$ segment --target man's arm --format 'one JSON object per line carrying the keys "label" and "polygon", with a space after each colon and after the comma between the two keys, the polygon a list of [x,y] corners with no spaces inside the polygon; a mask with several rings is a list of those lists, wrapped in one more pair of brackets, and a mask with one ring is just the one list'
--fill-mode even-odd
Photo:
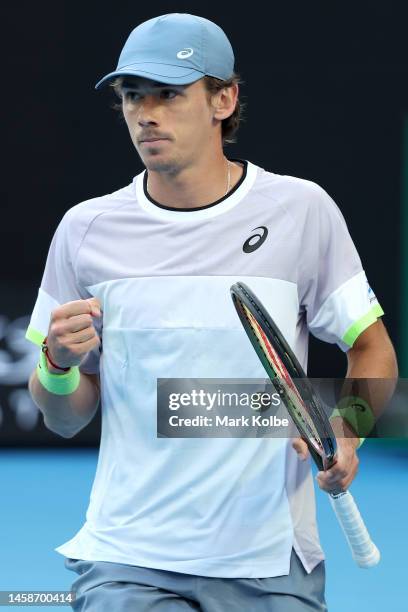
{"label": "man's arm", "polygon": [[[93,324],[93,317],[101,317],[100,302],[95,298],[84,300],[78,300],[61,305],[52,312],[47,337],[47,353],[52,356],[51,362],[45,365],[45,375],[48,376],[47,371],[57,379],[63,372],[61,368],[71,368],[79,366],[89,352],[100,345],[100,341]],[[47,384],[43,385],[38,378],[37,369],[30,376],[29,389],[33,400],[43,414],[45,425],[51,430],[66,438],[72,437],[88,424],[96,412],[100,398],[100,388],[99,375],[79,373],[79,385],[72,387],[72,391],[62,395],[55,392],[53,387]]]}
{"label": "man's arm", "polygon": [[[368,327],[356,340],[353,347],[347,352],[348,365],[346,377],[342,391],[342,396],[357,396],[363,399],[369,406],[376,422],[386,407],[394,392],[398,376],[398,368],[396,356],[394,349],[382,320],[377,320],[377,322]],[[358,440],[357,436],[352,436]]]}
{"label": "man's arm", "polygon": [[356,340],[352,348],[347,352],[348,364],[347,377],[366,378],[398,378],[398,370],[396,354],[386,329],[381,319],[378,319],[377,322],[369,326]]}
{"label": "man's arm", "polygon": [[80,383],[78,387],[72,394],[66,395],[56,395],[47,391],[39,382],[36,370],[34,370],[30,378],[29,385],[29,389],[32,399],[44,416],[44,422],[47,428],[63,437],[68,438],[72,437],[82,429],[91,421],[97,410],[100,399],[100,383],[98,374],[80,374]]}
{"label": "man's arm", "polygon": [[[353,346],[347,353],[348,365],[346,380],[347,385],[347,379],[375,379],[369,383],[369,402],[375,418],[378,418],[394,391],[398,376],[398,368],[396,354],[383,322],[379,319],[360,334]],[[336,464],[326,472],[320,472],[317,477],[320,488],[329,491],[339,487],[344,489],[348,488],[357,473],[358,461],[356,450],[360,441],[350,425],[340,417],[336,417],[332,423],[336,434],[336,428],[344,433],[337,436],[338,451]]]}

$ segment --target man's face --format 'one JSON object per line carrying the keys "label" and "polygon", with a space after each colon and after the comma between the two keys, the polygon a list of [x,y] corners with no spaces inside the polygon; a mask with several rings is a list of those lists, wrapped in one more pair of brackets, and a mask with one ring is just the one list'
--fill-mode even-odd
{"label": "man's face", "polygon": [[123,113],[133,142],[147,170],[165,172],[177,174],[181,170],[192,165],[208,147],[220,146],[220,136],[214,121],[214,110],[209,102],[203,79],[189,85],[167,85],[143,78],[124,78],[120,88],[122,99]]}

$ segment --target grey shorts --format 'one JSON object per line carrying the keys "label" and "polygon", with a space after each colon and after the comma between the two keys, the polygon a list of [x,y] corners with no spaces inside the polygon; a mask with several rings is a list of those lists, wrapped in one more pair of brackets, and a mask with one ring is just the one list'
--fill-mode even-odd
{"label": "grey shorts", "polygon": [[323,561],[308,575],[296,554],[292,550],[290,575],[267,578],[224,578],[206,577],[116,563],[65,559],[65,567],[79,574],[73,583],[72,590],[76,592],[76,602],[71,604],[73,610],[83,612],[102,612],[110,610],[117,612],[178,612],[196,610],[203,612],[305,612],[312,611],[327,612],[324,595],[325,570]]}

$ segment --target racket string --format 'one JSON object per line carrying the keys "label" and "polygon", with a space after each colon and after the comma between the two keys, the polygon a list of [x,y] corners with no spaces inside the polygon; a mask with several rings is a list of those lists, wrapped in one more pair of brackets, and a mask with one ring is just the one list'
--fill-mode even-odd
{"label": "racket string", "polygon": [[[281,396],[286,396],[286,400],[283,398],[284,403],[290,403],[291,411],[295,419],[299,424],[301,428],[320,453],[324,453],[324,448],[317,430],[314,425],[313,421],[308,413],[308,410],[297,389],[286,367],[269,341],[258,322],[242,301],[241,306],[250,327],[264,356],[272,370],[275,378],[280,382],[276,383],[277,389]],[[261,312],[257,309],[258,314],[261,316],[263,321],[267,324],[263,317]],[[277,337],[274,341],[278,341]]]}

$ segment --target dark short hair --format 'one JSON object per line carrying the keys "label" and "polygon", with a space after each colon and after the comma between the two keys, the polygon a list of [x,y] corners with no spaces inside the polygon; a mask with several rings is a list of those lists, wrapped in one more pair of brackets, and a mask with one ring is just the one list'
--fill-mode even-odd
{"label": "dark short hair", "polygon": [[[240,122],[244,120],[243,114],[246,104],[238,97],[234,111],[230,116],[222,120],[221,128],[223,145],[236,142],[236,134],[239,128]],[[224,80],[209,76],[203,78],[205,88],[209,98],[217,93],[224,88],[232,87],[236,84],[242,84],[243,82],[238,74],[234,72],[230,79]],[[117,96],[120,98],[120,88],[123,81],[123,77],[118,77],[109,84],[114,90]],[[122,104],[115,103],[112,108],[118,111],[122,114]]]}

